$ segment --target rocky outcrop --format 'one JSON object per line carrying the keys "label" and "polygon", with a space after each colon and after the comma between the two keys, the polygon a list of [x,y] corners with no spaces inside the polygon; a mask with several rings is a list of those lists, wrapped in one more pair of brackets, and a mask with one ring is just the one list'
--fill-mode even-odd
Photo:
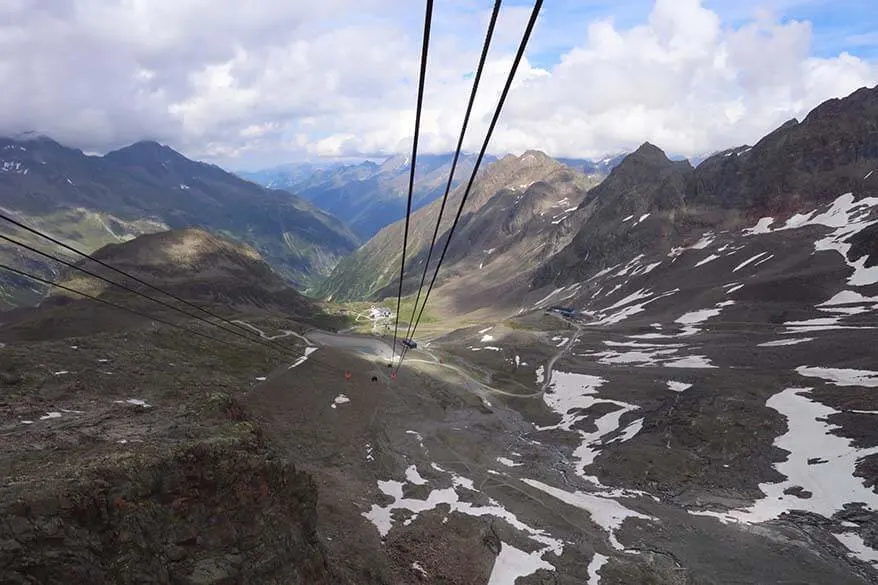
{"label": "rocky outcrop", "polygon": [[245,438],[202,442],[168,453],[118,452],[91,462],[63,481],[7,486],[0,530],[0,582],[12,584],[140,584],[223,585],[235,583],[304,584],[333,583],[316,532],[316,488],[310,477],[271,454],[254,434]]}

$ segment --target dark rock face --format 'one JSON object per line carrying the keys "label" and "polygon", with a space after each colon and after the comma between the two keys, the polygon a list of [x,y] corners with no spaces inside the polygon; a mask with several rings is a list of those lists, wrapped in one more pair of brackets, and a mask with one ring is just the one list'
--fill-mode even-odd
{"label": "dark rock face", "polygon": [[[694,186],[693,169],[687,161],[670,161],[660,149],[649,143],[645,143],[621,163],[606,180],[590,191],[580,206],[584,221],[580,230],[566,248],[537,272],[534,282],[535,287],[543,286],[560,273],[573,280],[604,265],[610,265],[649,250],[668,249],[668,226],[664,226],[649,217],[660,212],[670,212],[684,207],[687,192]],[[619,222],[625,218],[630,218],[627,222]]]}
{"label": "dark rock face", "polygon": [[848,260],[854,260],[867,254],[868,257],[864,266],[869,267],[878,265],[878,224],[866,228],[856,234],[850,239],[851,247],[848,254]]}
{"label": "dark rock face", "polygon": [[332,582],[316,532],[316,489],[310,477],[266,453],[260,444],[199,444],[164,457],[130,455],[128,461],[114,461],[47,489],[37,485],[20,493],[16,502],[5,506],[0,531],[0,580],[4,583],[126,584],[145,583],[216,585],[232,583],[319,584]]}
{"label": "dark rock face", "polygon": [[832,99],[815,108],[800,124],[792,119],[748,149],[718,154],[705,161],[697,170],[697,191],[692,197],[701,202],[725,208],[747,209],[767,215],[786,212],[802,204],[828,203],[841,193],[861,191],[864,176],[872,169],[869,162],[878,159],[878,88],[863,88],[843,99]]}
{"label": "dark rock face", "polygon": [[[664,252],[709,229],[741,228],[764,216],[786,215],[832,201],[842,193],[852,192],[859,197],[877,192],[869,174],[878,166],[878,87],[861,89],[846,98],[829,100],[816,108],[801,122],[789,121],[751,147],[742,147],[717,153],[693,169],[686,161],[672,162],[656,147],[647,142],[618,165],[606,180],[590,192],[581,207],[588,210],[578,233],[567,248],[536,272],[532,284],[536,288],[552,283],[565,284],[640,253]],[[874,236],[863,232],[853,246],[865,252],[874,248]],[[638,215],[647,213],[651,216],[634,226]],[[620,221],[630,215],[635,216],[630,222]]]}

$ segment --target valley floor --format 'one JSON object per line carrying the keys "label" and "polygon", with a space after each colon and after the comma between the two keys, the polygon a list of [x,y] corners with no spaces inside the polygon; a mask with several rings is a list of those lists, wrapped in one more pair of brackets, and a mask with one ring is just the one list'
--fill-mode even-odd
{"label": "valley floor", "polygon": [[[773,438],[784,435],[784,416],[796,415],[747,401],[742,389],[770,398],[774,384],[793,384],[800,375],[773,367],[782,363],[779,350],[760,351],[768,365],[735,366],[735,353],[751,346],[755,334],[692,333],[682,343],[637,329],[616,331],[531,316],[542,326],[555,322],[554,332],[493,327],[458,333],[428,345],[427,350],[442,356],[442,365],[426,352],[407,363],[396,380],[389,380],[384,362],[390,350],[379,341],[367,343],[372,360],[362,360],[327,347],[319,351],[353,375],[349,382],[334,371],[281,371],[256,388],[247,403],[295,463],[315,476],[320,491],[319,525],[333,563],[346,567],[354,583],[379,574],[382,582],[487,583],[584,583],[780,583],[865,583],[875,581],[874,554],[861,539],[872,540],[876,515],[842,500],[858,495],[871,502],[864,486],[859,494],[837,493],[835,483],[818,473],[784,479],[780,451],[771,449]],[[792,461],[833,456],[830,433],[793,451]],[[768,330],[762,333],[769,348],[779,336]],[[850,465],[858,455],[849,449],[842,456]],[[791,419],[791,430],[808,420]],[[735,507],[744,512],[710,512]],[[780,516],[799,505],[804,511]],[[382,561],[363,565],[363,557]],[[781,482],[774,489],[759,483]],[[837,474],[839,461],[828,463]]]}

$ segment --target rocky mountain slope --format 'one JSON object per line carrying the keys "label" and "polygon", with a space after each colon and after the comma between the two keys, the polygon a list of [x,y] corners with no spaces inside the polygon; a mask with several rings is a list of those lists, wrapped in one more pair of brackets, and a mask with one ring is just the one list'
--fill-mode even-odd
{"label": "rocky mountain slope", "polygon": [[[443,267],[442,281],[457,280],[452,275],[476,269],[483,270],[478,277],[485,283],[498,283],[518,274],[523,263],[536,265],[561,246],[569,232],[563,226],[564,219],[575,209],[588,189],[599,181],[599,177],[587,177],[537,151],[529,151],[519,157],[508,155],[484,168],[475,181]],[[342,262],[318,290],[319,294],[337,299],[361,298],[384,294],[383,290],[397,287],[404,221],[399,221],[381,230],[377,235]],[[410,293],[420,279],[441,201],[436,201],[411,216],[405,290]],[[465,188],[464,184],[451,193],[441,226],[435,262],[444,243],[444,235],[450,227]]]}
{"label": "rocky mountain slope", "polygon": [[[340,164],[322,168],[307,164],[303,166],[281,167],[263,171],[238,173],[243,177],[274,189],[285,189],[302,197],[344,221],[366,241],[382,228],[405,216],[410,168],[409,157],[398,154],[380,163],[368,161],[353,165]],[[454,154],[432,155],[425,154],[418,156],[412,206],[415,211],[443,195]],[[476,155],[464,153],[460,157],[455,173],[453,187],[468,178],[475,163]],[[484,162],[496,160],[491,156],[487,156]]]}
{"label": "rocky mountain slope", "polygon": [[[0,139],[0,201],[6,213],[89,252],[105,244],[123,241],[137,235],[172,228],[200,226],[237,237],[253,245],[286,278],[297,287],[306,288],[331,270],[337,261],[356,246],[357,238],[338,220],[302,199],[284,192],[262,188],[211,165],[192,161],[169,148],[153,142],[141,142],[100,157],[88,156],[43,137],[27,140]],[[5,259],[17,259],[16,250],[4,245]],[[21,235],[5,224],[3,233]]]}
{"label": "rocky mountain slope", "polygon": [[[279,364],[304,363],[307,344],[300,334],[317,315],[317,310],[283,282],[250,247],[192,229],[143,236],[96,252],[99,258],[247,326],[253,339],[274,340],[271,348],[235,336],[132,295],[92,285],[89,291],[191,330],[215,337],[216,341],[86,300],[51,297],[40,306],[0,314],[3,324],[0,369],[3,398],[0,408],[0,467],[5,471],[0,500],[4,520],[0,525],[0,583],[170,583],[213,584],[237,582],[288,583],[344,583],[327,564],[325,550],[316,533],[317,488],[309,475],[290,465],[250,419],[238,400],[264,375]],[[66,283],[85,288],[84,277],[69,275]]]}
{"label": "rocky mountain slope", "polygon": [[[298,293],[286,285],[284,281],[251,246],[195,228],[188,228],[145,235],[125,243],[108,245],[92,253],[93,257],[146,282],[162,282],[164,288],[186,298],[193,298],[226,305],[277,306],[298,315],[308,315],[316,309]],[[106,283],[72,269],[67,269],[61,272],[60,282],[75,289],[95,295],[128,295]],[[114,281],[119,274],[86,260],[76,263]],[[155,293],[142,284],[122,277],[128,287],[151,294]],[[67,296],[76,296],[60,290],[49,294]]]}
{"label": "rocky mountain slope", "polygon": [[[654,251],[656,247],[665,252],[709,228],[718,230],[740,228],[760,217],[772,215],[787,216],[833,201],[842,193],[853,192],[858,198],[871,191],[870,174],[878,157],[878,90],[863,88],[846,98],[830,100],[814,109],[801,123],[791,120],[754,145],[731,149],[712,156],[694,169],[683,163],[669,161],[658,149],[646,144],[620,166],[600,187],[590,194],[581,211],[587,219],[569,247],[542,270],[533,283],[538,287],[553,281],[571,281],[612,264],[620,257],[620,247],[634,253]],[[633,229],[619,221],[626,216],[650,213],[650,217]],[[637,193],[630,191],[632,184],[645,191]]]}

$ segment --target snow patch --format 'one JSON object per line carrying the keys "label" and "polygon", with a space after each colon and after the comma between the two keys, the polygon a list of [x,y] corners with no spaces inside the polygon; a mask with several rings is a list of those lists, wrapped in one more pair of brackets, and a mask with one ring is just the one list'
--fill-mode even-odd
{"label": "snow patch", "polygon": [[[721,513],[706,511],[692,513],[716,517],[725,522],[759,523],[773,519],[790,510],[808,511],[830,518],[847,504],[861,502],[874,511],[878,508],[878,494],[863,484],[864,480],[854,475],[857,463],[863,458],[878,452],[878,447],[863,449],[855,448],[853,440],[833,434],[839,427],[826,421],[837,411],[811,399],[808,395],[812,388],[788,388],[768,399],[766,405],[787,418],[788,432],[774,440],[774,445],[788,453],[786,460],[775,464],[775,469],[787,479],[777,483],[763,483],[758,486],[766,496],[748,508]],[[808,498],[797,497],[796,492],[786,493],[792,488],[801,488],[811,494]]]}
{"label": "snow patch", "polygon": [[152,407],[143,400],[141,399],[130,398],[132,399],[121,400],[117,400],[113,403],[122,404],[127,404],[137,406],[144,408],[148,408]]}
{"label": "snow patch", "polygon": [[429,482],[422,477],[420,475],[415,465],[410,465],[406,470],[405,475],[408,482],[417,485],[425,485]]}
{"label": "snow patch", "polygon": [[621,442],[625,442],[631,439],[635,436],[642,430],[644,419],[640,418],[627,425],[618,437],[609,441],[610,443]]}
{"label": "snow patch", "polygon": [[768,255],[768,252],[761,252],[753,256],[748,259],[740,264],[731,271],[736,272],[741,269],[764,256]]}
{"label": "snow patch", "polygon": [[331,403],[331,408],[335,409],[338,405],[350,402],[350,399],[344,394],[339,394],[334,400],[332,404]]}
{"label": "snow patch", "polygon": [[516,463],[510,459],[503,457],[499,457],[498,456],[497,461],[503,465],[509,467],[515,467],[524,465],[520,463]]}
{"label": "snow patch", "polygon": [[[614,400],[596,398],[597,389],[607,381],[602,378],[591,375],[554,371],[551,386],[543,395],[543,399],[549,408],[561,415],[561,421],[554,425],[536,427],[538,431],[558,429],[577,433],[580,437],[580,445],[573,451],[573,457],[576,461],[576,473],[584,477],[584,468],[591,465],[599,452],[598,448],[606,443],[605,439],[620,429],[620,418],[627,413],[636,410],[638,406]],[[619,408],[600,417],[593,422],[598,430],[590,433],[573,428],[578,421],[589,416],[586,411],[595,404],[613,404]]]}
{"label": "snow patch", "polygon": [[599,495],[582,492],[568,492],[531,479],[522,479],[524,483],[548,494],[563,502],[588,512],[592,521],[607,531],[611,545],[617,550],[625,550],[624,546],[616,539],[615,533],[628,518],[637,518],[647,520],[654,520],[654,518],[629,509],[612,499]]}
{"label": "snow patch", "polygon": [[606,365],[612,365],[621,364],[643,366],[652,366],[660,364],[663,359],[670,359],[662,356],[670,356],[679,352],[676,348],[661,349],[657,348],[650,351],[637,350],[631,351],[622,351],[610,350],[591,354],[598,359],[598,363]]}
{"label": "snow patch", "polygon": [[806,338],[801,338],[783,339],[766,342],[757,345],[757,347],[769,347],[790,346],[812,341],[815,339],[810,337],[804,337]]}
{"label": "snow patch", "polygon": [[500,552],[496,559],[487,585],[509,585],[515,583],[518,578],[531,575],[541,569],[554,570],[553,566],[541,558],[544,550],[538,550],[530,553],[526,553],[507,543],[502,543]]}
{"label": "snow patch", "polygon": [[878,266],[865,267],[868,258],[867,254],[853,261],[847,258],[852,246],[849,242],[850,238],[861,231],[877,223],[878,219],[869,220],[873,210],[878,204],[878,197],[867,197],[856,201],[852,193],[846,193],[837,197],[832,204],[806,214],[795,214],[784,225],[769,231],[773,232],[810,226],[823,226],[835,229],[814,244],[815,252],[833,250],[840,254],[844,261],[855,271],[848,279],[848,283],[855,286],[865,286],[878,283]]}
{"label": "snow patch", "polygon": [[297,367],[304,363],[312,353],[314,353],[318,348],[313,346],[309,346],[304,349],[304,354],[289,366],[288,369],[292,369]]}
{"label": "snow patch", "polygon": [[867,545],[862,537],[854,533],[833,534],[833,536],[847,548],[850,555],[855,557],[862,561],[872,564],[878,564],[878,552]]}
{"label": "snow patch", "polygon": [[[426,499],[404,498],[403,493],[403,482],[391,480],[377,482],[380,491],[394,500],[386,506],[372,505],[370,510],[361,514],[373,523],[382,537],[386,537],[394,523],[393,510],[406,510],[412,514],[402,523],[409,526],[421,512],[432,510],[441,504],[446,504],[450,508],[449,512],[456,512],[476,517],[489,516],[496,517],[506,522],[514,529],[527,535],[530,540],[541,545],[540,549],[528,555],[531,559],[528,564],[505,559],[501,565],[499,558],[495,562],[494,572],[502,571],[514,564],[520,571],[510,578],[508,573],[502,576],[504,580],[495,581],[492,573],[492,583],[510,584],[518,577],[530,574],[520,572],[531,567],[548,551],[560,556],[564,549],[564,542],[551,537],[546,531],[534,528],[519,520],[514,514],[507,510],[495,500],[488,498],[487,505],[479,506],[460,500],[459,490],[475,491],[473,480],[450,473],[452,487],[431,490]],[[430,467],[441,473],[449,473],[433,462]],[[552,566],[546,563],[541,568],[552,570]],[[505,549],[509,545],[504,545],[501,550]]]}
{"label": "snow patch", "polygon": [[716,368],[717,366],[712,365],[707,357],[702,355],[694,355],[680,358],[673,361],[665,362],[663,367],[678,368],[704,369],[711,368]]}
{"label": "snow patch", "polygon": [[[680,289],[674,289],[658,295],[654,296],[643,289],[641,289],[597,314],[598,320],[593,324],[598,325],[608,325],[617,323],[626,319],[645,310],[645,306],[660,299],[677,293]],[[610,311],[618,307],[623,307],[614,313],[606,314]],[[645,299],[642,302],[631,304],[634,300]]]}
{"label": "snow patch", "polygon": [[878,303],[878,297],[868,297],[859,293],[854,291],[845,290],[838,293],[828,300],[817,305],[817,307],[846,305],[849,304],[857,304]]}
{"label": "snow patch", "polygon": [[775,257],[774,254],[771,254],[765,258],[760,260],[753,265],[754,269],[755,268],[768,261]]}
{"label": "snow patch", "polygon": [[702,323],[712,317],[718,316],[721,312],[721,309],[704,309],[690,312],[683,315],[674,321],[677,323],[688,325],[692,325]]}
{"label": "snow patch", "polygon": [[878,387],[878,372],[866,370],[800,366],[796,368],[796,372],[803,376],[821,378],[836,386]]}
{"label": "snow patch", "polygon": [[715,254],[712,254],[695,264],[695,267],[698,267],[704,265],[717,259],[721,257]]}
{"label": "snow patch", "polygon": [[429,576],[427,572],[423,567],[421,564],[416,561],[412,563],[411,568],[422,576],[423,578],[427,578]]}
{"label": "snow patch", "polygon": [[742,231],[746,236],[762,234],[767,234],[771,232],[770,226],[774,223],[774,217],[764,217],[759,219],[756,225],[751,228],[747,228]]}
{"label": "snow patch", "polygon": [[605,556],[595,552],[587,568],[588,574],[588,580],[587,585],[600,585],[601,578],[600,573],[603,566],[608,562],[609,558]]}
{"label": "snow patch", "polygon": [[693,386],[693,384],[676,381],[667,381],[668,389],[675,392],[683,392]]}

